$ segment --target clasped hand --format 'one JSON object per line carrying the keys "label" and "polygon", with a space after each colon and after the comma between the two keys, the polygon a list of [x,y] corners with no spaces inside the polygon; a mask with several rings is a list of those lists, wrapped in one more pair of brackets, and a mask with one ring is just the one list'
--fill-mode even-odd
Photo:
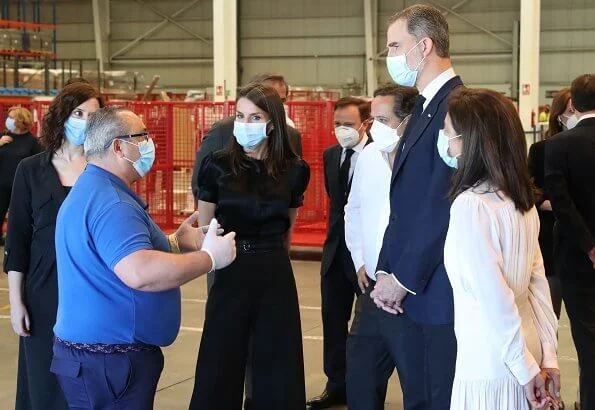
{"label": "clasped hand", "polygon": [[560,394],[560,374],[559,369],[543,368],[540,373],[535,376],[531,381],[524,386],[526,396],[533,409],[560,409],[560,404],[559,400]]}
{"label": "clasped hand", "polygon": [[377,272],[377,280],[373,290],[370,295],[377,307],[386,311],[387,312],[397,315],[403,313],[402,302],[407,295],[407,291],[397,284],[393,278],[383,272]]}

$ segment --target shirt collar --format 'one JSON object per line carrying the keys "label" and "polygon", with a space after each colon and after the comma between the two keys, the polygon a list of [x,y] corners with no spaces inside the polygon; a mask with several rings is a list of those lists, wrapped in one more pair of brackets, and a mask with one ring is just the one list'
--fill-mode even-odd
{"label": "shirt collar", "polygon": [[116,185],[120,189],[124,191],[130,195],[142,208],[146,210],[149,206],[127,185],[126,185],[124,181],[114,174],[100,167],[93,164],[87,164],[85,171],[86,172],[106,178]]}
{"label": "shirt collar", "polygon": [[576,123],[580,122],[585,119],[591,118],[595,118],[595,113],[588,113],[590,114],[585,114],[578,118],[578,122]]}
{"label": "shirt collar", "polygon": [[425,99],[423,106],[424,111],[434,97],[445,84],[450,80],[456,76],[453,68],[451,67],[443,72],[435,78],[422,90],[421,94]]}
{"label": "shirt collar", "polygon": [[[355,152],[360,153],[364,148],[365,147],[368,140],[368,136],[367,133],[364,133],[364,135],[358,144],[352,148]],[[343,149],[343,152],[345,152],[345,149]]]}

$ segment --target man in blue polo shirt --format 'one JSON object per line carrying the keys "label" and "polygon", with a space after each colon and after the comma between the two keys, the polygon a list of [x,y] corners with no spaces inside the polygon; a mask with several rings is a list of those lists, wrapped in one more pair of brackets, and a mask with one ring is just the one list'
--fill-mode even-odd
{"label": "man in blue polo shirt", "polygon": [[89,163],[59,210],[56,228],[56,246],[58,269],[59,306],[54,330],[56,337],[51,371],[56,374],[71,408],[88,409],[104,408],[152,409],[156,388],[163,366],[163,356],[159,347],[171,344],[176,338],[180,324],[180,285],[215,269],[219,269],[231,263],[235,257],[234,233],[217,237],[217,221],[213,220],[206,235],[192,225],[197,219],[197,213],[189,218],[169,240],[147,214],[145,205],[130,188],[131,184],[145,176],[155,160],[155,147],[141,119],[125,107],[104,107],[88,118],[84,147]]}

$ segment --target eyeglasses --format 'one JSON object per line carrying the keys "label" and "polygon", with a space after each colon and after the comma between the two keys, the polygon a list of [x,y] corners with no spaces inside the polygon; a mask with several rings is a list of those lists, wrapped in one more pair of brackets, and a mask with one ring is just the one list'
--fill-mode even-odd
{"label": "eyeglasses", "polygon": [[143,141],[148,141],[149,137],[150,139],[150,134],[148,131],[145,131],[141,132],[133,134],[123,135],[114,137],[113,139],[127,139],[143,137]]}
{"label": "eyeglasses", "polygon": [[129,139],[142,137],[142,141],[148,141],[150,137],[151,137],[149,132],[148,131],[144,131],[139,133],[124,135],[116,136],[109,140],[106,144],[104,148],[105,149],[107,149],[111,144],[114,140],[121,139]]}

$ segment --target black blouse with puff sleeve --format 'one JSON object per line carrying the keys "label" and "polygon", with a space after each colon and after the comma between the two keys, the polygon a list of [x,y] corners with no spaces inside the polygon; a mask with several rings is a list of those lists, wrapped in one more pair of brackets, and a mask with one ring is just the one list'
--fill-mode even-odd
{"label": "black blouse with puff sleeve", "polygon": [[268,175],[263,161],[249,158],[249,167],[239,175],[233,175],[230,164],[230,156],[224,151],[218,151],[207,156],[201,165],[198,175],[199,200],[216,204],[215,217],[226,232],[235,231],[239,239],[269,238],[280,237],[286,233],[290,226],[289,209],[302,207],[305,193],[310,178],[310,169],[306,162],[297,158],[289,164],[285,172],[276,179]]}

